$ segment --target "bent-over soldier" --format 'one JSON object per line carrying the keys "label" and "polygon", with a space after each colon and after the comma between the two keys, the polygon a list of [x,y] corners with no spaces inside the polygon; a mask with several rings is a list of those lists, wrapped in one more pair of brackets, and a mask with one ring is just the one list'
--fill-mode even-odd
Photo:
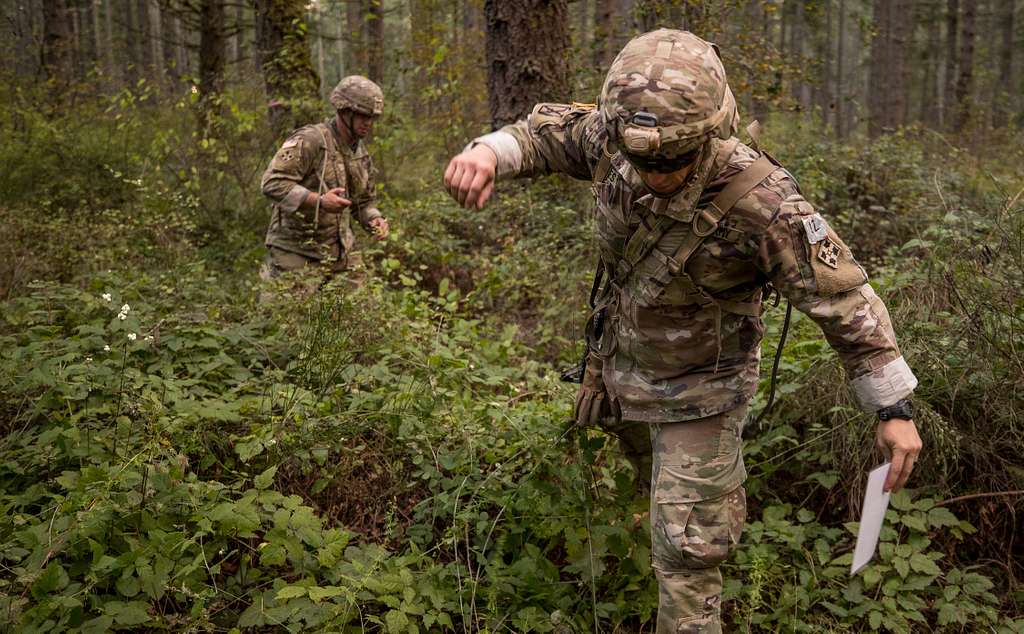
{"label": "bent-over soldier", "polygon": [[721,566],[739,540],[746,510],[741,434],[749,402],[758,387],[763,297],[772,286],[818,324],[843,362],[854,394],[863,408],[879,418],[875,444],[893,461],[886,490],[902,488],[921,448],[909,401],[917,381],[898,349],[887,309],[868,283],[866,273],[827,221],[805,200],[794,178],[771,157],[736,139],[737,110],[716,47],[687,32],[663,29],[639,36],[626,45],[607,72],[598,107],[575,104],[539,104],[527,119],[479,138],[450,162],[443,181],[451,194],[466,207],[483,207],[492,193],[495,178],[526,177],[557,172],[592,182],[596,201],[596,225],[604,283],[588,328],[589,359],[574,412],[578,424],[599,424],[617,435],[643,478],[650,478],[652,558],[660,590],[657,632],[720,632]]}

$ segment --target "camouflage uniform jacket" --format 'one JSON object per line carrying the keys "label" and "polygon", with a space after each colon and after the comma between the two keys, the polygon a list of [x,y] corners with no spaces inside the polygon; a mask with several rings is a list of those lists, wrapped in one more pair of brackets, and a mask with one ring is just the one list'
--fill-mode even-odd
{"label": "camouflage uniform jacket", "polygon": [[[792,176],[779,167],[741,198],[686,262],[681,275],[665,278],[666,262],[693,226],[692,219],[726,184],[760,155],[734,138],[709,142],[684,188],[669,197],[654,197],[635,169],[618,154],[613,156],[606,176],[593,184],[600,258],[612,277],[631,237],[642,223],[653,224],[661,214],[675,219],[647,257],[614,286],[599,351],[604,359],[603,380],[611,398],[618,400],[624,419],[653,422],[686,421],[728,411],[748,401],[757,390],[763,325],[759,308],[763,289],[770,283],[819,325],[844,364],[854,393],[864,410],[873,412],[911,395],[917,381],[899,352],[887,310],[867,281],[866,274],[837,235],[802,196]],[[606,133],[599,114],[591,108],[541,103],[527,119],[475,140],[493,149],[498,158],[498,178],[559,172],[591,181],[604,152]]]}
{"label": "camouflage uniform jacket", "polygon": [[[370,230],[370,222],[383,214],[377,209],[372,160],[361,141],[353,151],[340,139],[334,118],[323,123],[306,126],[293,132],[279,149],[262,178],[261,191],[274,202],[271,221],[266,234],[265,244],[317,260],[342,258],[350,250],[354,242],[349,216],[354,213],[365,229]],[[302,204],[310,191],[322,194],[335,187],[345,188],[345,197],[352,201],[352,206],[339,213],[330,213],[323,209],[301,208]]]}

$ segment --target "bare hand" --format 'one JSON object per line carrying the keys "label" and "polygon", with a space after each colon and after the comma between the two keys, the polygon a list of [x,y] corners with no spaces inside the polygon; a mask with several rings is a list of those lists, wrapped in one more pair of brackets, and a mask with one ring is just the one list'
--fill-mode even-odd
{"label": "bare hand", "polygon": [[331,213],[339,213],[343,211],[351,205],[351,201],[345,197],[345,188],[334,188],[326,192],[320,199],[320,208]]}
{"label": "bare hand", "polygon": [[914,466],[916,460],[922,448],[922,442],[913,420],[895,418],[887,421],[880,421],[876,433],[876,445],[886,458],[892,463],[884,485],[884,490],[888,492],[895,492],[900,490],[906,482]]}
{"label": "bare hand", "polygon": [[370,225],[373,233],[376,240],[381,241],[388,237],[390,230],[388,221],[381,216],[370,221]]}
{"label": "bare hand", "polygon": [[450,162],[444,174],[444,185],[451,196],[464,208],[476,207],[481,210],[492,194],[496,172],[497,158],[493,150],[481,143],[473,148],[454,157]]}

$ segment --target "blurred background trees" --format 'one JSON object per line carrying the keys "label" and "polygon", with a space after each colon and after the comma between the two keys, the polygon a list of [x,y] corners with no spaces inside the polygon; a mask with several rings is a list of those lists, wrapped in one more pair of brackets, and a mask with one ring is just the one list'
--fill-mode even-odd
{"label": "blurred background trees", "polygon": [[919,124],[943,131],[971,129],[972,139],[1020,120],[1024,87],[1019,0],[601,0],[489,2],[482,0],[131,0],[26,0],[3,5],[3,72],[27,80],[47,78],[58,87],[90,78],[89,89],[111,91],[143,81],[168,86],[185,77],[205,96],[246,82],[263,81],[271,115],[300,96],[325,95],[343,75],[360,72],[383,84],[391,101],[415,117],[439,118],[475,129],[519,117],[535,99],[593,101],[603,70],[630,36],[656,27],[686,28],[720,44],[732,82],[747,112],[763,117],[771,107],[820,119],[839,139],[860,131],[874,136],[905,125]]}

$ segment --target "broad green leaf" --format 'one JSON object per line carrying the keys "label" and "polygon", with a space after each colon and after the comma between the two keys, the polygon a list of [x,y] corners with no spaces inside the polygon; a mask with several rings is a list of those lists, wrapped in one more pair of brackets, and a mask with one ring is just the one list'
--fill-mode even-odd
{"label": "broad green leaf", "polygon": [[308,594],[311,600],[318,603],[324,599],[342,595],[344,593],[344,589],[336,586],[327,586],[323,587],[313,586],[308,588]]}
{"label": "broad green leaf", "polygon": [[273,484],[277,469],[277,465],[275,465],[270,467],[254,478],[254,483],[257,489],[263,490],[268,488]]}
{"label": "broad green leaf", "polygon": [[937,576],[941,574],[941,571],[932,559],[922,553],[915,553],[910,559],[910,565],[913,570],[920,573],[933,576]]}
{"label": "broad green leaf", "polygon": [[302,597],[307,595],[309,588],[303,586],[289,585],[279,590],[275,596],[276,600],[280,601]]}

